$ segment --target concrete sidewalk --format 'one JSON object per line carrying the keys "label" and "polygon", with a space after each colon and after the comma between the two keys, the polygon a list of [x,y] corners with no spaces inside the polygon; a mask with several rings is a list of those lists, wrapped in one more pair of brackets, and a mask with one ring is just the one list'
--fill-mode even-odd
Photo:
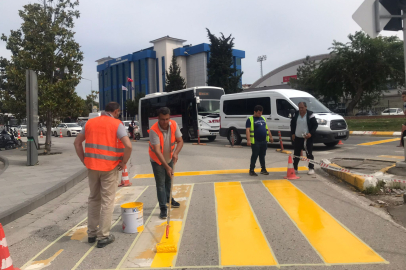
{"label": "concrete sidewalk", "polygon": [[[39,161],[39,165],[33,166],[26,166],[27,158],[27,153],[26,149],[18,149],[3,151],[0,152],[0,161],[6,165],[0,167],[0,222],[4,225],[28,213],[38,207],[55,198],[87,177],[87,171],[76,155],[73,144],[74,138],[56,138],[52,137],[52,153],[61,152],[61,154],[47,155],[48,156],[41,155],[38,157]],[[39,140],[40,143],[45,143],[45,138]],[[23,142],[26,142],[26,138],[22,138]],[[43,152],[42,148],[39,153]]]}

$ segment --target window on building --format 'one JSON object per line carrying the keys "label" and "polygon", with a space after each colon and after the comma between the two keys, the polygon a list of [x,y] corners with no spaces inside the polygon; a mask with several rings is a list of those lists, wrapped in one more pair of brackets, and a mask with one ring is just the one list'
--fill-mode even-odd
{"label": "window on building", "polygon": [[242,66],[241,65],[241,58],[237,57],[236,58],[236,65]]}
{"label": "window on building", "polygon": [[120,85],[120,86],[124,84],[123,81],[123,64],[119,64],[118,67],[118,85]]}
{"label": "window on building", "polygon": [[280,116],[287,118],[289,118],[290,114],[290,110],[295,108],[286,100],[284,99],[277,99],[276,102],[277,110],[277,114]]}
{"label": "window on building", "polygon": [[146,80],[146,74],[145,70],[146,66],[145,59],[141,59],[140,62],[140,66],[141,80]]}
{"label": "window on building", "polygon": [[165,86],[166,82],[165,75],[165,58],[166,57],[162,56],[162,80],[163,92],[165,92]]}
{"label": "window on building", "polygon": [[117,67],[115,66],[113,66],[112,69],[113,86],[116,86],[117,84]]}
{"label": "window on building", "polygon": [[107,86],[111,86],[111,68],[108,68],[107,71]]}
{"label": "window on building", "polygon": [[254,107],[258,105],[261,105],[264,109],[262,112],[262,114],[270,115],[271,113],[271,98],[269,97],[261,97],[259,98],[247,98],[247,114],[253,114],[254,112]]}

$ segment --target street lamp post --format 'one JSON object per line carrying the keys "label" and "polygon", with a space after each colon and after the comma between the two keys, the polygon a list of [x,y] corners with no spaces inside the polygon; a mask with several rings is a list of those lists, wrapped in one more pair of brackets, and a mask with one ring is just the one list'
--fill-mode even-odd
{"label": "street lamp post", "polygon": [[[91,94],[92,96],[92,90],[93,92],[92,85],[92,80],[85,78],[81,77],[82,79],[87,80],[91,82]],[[91,113],[93,110],[93,99],[91,96],[92,99],[92,104]]]}
{"label": "street lamp post", "polygon": [[260,62],[261,72],[261,77],[263,77],[263,75],[262,62],[266,60],[267,58],[267,56],[265,55],[261,55],[263,56],[258,56],[257,61],[258,62]]}

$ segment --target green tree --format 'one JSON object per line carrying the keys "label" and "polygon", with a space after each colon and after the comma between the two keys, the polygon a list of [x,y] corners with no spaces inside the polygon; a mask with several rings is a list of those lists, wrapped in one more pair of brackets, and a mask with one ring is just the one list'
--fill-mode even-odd
{"label": "green tree", "polygon": [[144,97],[145,97],[145,94],[141,92],[142,93],[137,93],[134,100],[127,100],[126,102],[126,106],[128,114],[132,117],[133,117],[138,114],[139,104],[139,100]]}
{"label": "green tree", "polygon": [[351,115],[356,105],[361,101],[363,107],[368,107],[372,105],[380,95],[381,91],[387,89],[389,83],[393,84],[399,87],[403,86],[405,77],[404,70],[403,41],[399,40],[396,36],[386,37],[380,37],[373,39],[362,32],[357,32],[348,36],[350,42],[344,43],[334,41],[331,50],[331,57],[323,60],[317,65],[308,61],[300,71],[297,80],[292,80],[290,85],[294,88],[306,90],[314,93],[316,97],[322,98],[325,102],[331,100],[337,101],[341,98],[350,100],[347,106],[347,111]]}
{"label": "green tree", "polygon": [[239,86],[239,85],[243,72],[237,76],[237,69],[233,67],[233,62],[232,49],[234,46],[234,38],[231,37],[231,33],[228,37],[225,37],[222,32],[220,37],[217,37],[213,34],[206,28],[210,42],[210,57],[209,62],[207,66],[208,74],[208,79],[207,84],[210,86],[215,86],[220,87],[224,89],[226,94],[231,93],[235,93],[243,91]]}
{"label": "green tree", "polygon": [[[71,111],[78,99],[74,89],[79,82],[82,71],[83,54],[80,50],[80,45],[74,40],[74,18],[79,19],[80,13],[75,8],[79,5],[79,1],[65,0],[52,1],[48,0],[48,4],[27,4],[18,12],[23,22],[18,30],[11,30],[10,36],[2,35],[1,39],[5,42],[12,55],[9,61],[0,60],[5,69],[7,83],[1,89],[5,106],[14,114],[23,114],[25,110],[25,70],[30,69],[36,71],[38,78],[38,100],[40,117],[46,121],[47,128],[46,147],[48,153],[51,149],[50,141],[52,120],[58,117],[65,116]],[[65,74],[65,66],[69,72]]]}
{"label": "green tree", "polygon": [[187,87],[185,81],[185,80],[180,74],[180,68],[178,64],[177,63],[175,55],[173,55],[171,64],[169,68],[169,71],[170,72],[166,71],[166,76],[165,91],[168,92],[184,89]]}

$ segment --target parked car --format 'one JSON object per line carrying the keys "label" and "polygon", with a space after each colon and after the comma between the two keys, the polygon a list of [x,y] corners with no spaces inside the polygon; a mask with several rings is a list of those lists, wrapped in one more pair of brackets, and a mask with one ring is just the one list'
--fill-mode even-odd
{"label": "parked car", "polygon": [[23,137],[23,136],[27,136],[27,131],[28,133],[27,129],[27,125],[21,125],[17,127],[17,131],[21,132],[20,133],[20,136]]}
{"label": "parked car", "polygon": [[402,109],[400,108],[387,108],[389,109],[385,109],[381,114],[382,115],[404,115],[404,113]]}
{"label": "parked car", "polygon": [[58,137],[59,136],[61,131],[62,131],[62,135],[65,136],[71,137],[72,136],[77,136],[82,129],[82,127],[75,123],[62,123],[57,126],[58,127],[52,128],[52,134],[56,137]]}
{"label": "parked car", "polygon": [[375,112],[370,110],[371,111],[359,111],[354,115],[357,116],[368,116],[379,115]]}

